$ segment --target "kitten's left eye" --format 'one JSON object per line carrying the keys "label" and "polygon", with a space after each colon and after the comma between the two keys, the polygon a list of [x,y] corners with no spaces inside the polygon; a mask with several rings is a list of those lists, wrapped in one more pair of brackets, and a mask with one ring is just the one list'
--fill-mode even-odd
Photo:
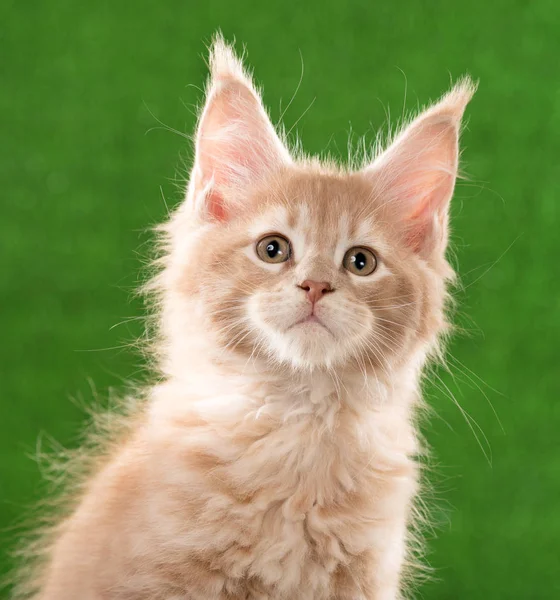
{"label": "kitten's left eye", "polygon": [[377,267],[378,262],[374,253],[370,249],[363,247],[353,247],[346,252],[343,261],[343,266],[350,272],[359,276],[366,276],[372,274]]}
{"label": "kitten's left eye", "polygon": [[278,235],[270,235],[263,238],[257,243],[256,250],[257,254],[262,261],[269,263],[281,263],[286,261],[289,259],[291,252],[290,242],[282,236]]}

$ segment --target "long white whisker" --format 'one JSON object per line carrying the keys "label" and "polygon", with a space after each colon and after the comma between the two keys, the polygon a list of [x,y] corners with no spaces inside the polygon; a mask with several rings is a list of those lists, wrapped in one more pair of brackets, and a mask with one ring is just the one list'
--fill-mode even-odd
{"label": "long white whisker", "polygon": [[[442,391],[446,391],[448,396],[458,408],[472,432],[479,446],[490,466],[492,466],[492,456],[491,447],[488,439],[481,427],[476,421],[460,404],[453,393],[451,391],[440,376],[435,372],[432,373],[439,381],[443,387],[444,390],[434,382],[431,382]],[[479,431],[486,443],[489,453],[486,452],[474,427]]]}

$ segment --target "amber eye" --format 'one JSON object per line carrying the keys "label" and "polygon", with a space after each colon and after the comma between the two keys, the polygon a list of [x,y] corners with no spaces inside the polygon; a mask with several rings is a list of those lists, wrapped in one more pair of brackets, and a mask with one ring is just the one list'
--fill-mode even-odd
{"label": "amber eye", "polygon": [[366,276],[372,274],[375,270],[377,266],[377,259],[374,253],[370,249],[363,247],[353,247],[346,252],[343,261],[343,266],[350,272],[359,276]]}
{"label": "amber eye", "polygon": [[290,242],[285,237],[278,235],[270,235],[263,238],[257,243],[256,250],[257,254],[262,261],[269,263],[281,263],[286,261],[290,258],[291,252]]}

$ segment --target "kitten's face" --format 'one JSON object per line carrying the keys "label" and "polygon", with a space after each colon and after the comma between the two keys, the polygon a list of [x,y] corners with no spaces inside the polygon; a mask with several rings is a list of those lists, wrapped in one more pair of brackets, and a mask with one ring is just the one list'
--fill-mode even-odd
{"label": "kitten's face", "polygon": [[301,368],[343,366],[357,369],[382,368],[418,335],[422,317],[421,303],[423,284],[421,264],[396,233],[382,206],[371,199],[372,189],[368,181],[356,176],[297,175],[285,173],[276,183],[252,191],[243,202],[249,207],[244,215],[232,222],[212,225],[198,241],[190,262],[188,279],[197,282],[195,291],[222,346],[247,357],[268,359]]}
{"label": "kitten's face", "polygon": [[[277,134],[264,109],[259,94],[231,49],[218,37],[210,55],[211,74],[206,101],[197,129],[195,160],[184,205],[170,222],[171,252],[164,290],[167,294],[164,328],[172,343],[182,350],[173,352],[180,369],[184,339],[189,337],[193,319],[204,319],[199,327],[211,329],[222,353],[234,352],[249,360],[262,358],[299,369],[341,367],[386,372],[395,360],[409,358],[419,342],[428,348],[444,325],[445,278],[451,273],[445,259],[448,207],[453,191],[457,169],[460,120],[475,87],[468,78],[458,83],[442,100],[421,114],[397,136],[388,149],[357,171],[345,171],[294,158]],[[197,317],[192,315],[193,302],[198,309]]]}

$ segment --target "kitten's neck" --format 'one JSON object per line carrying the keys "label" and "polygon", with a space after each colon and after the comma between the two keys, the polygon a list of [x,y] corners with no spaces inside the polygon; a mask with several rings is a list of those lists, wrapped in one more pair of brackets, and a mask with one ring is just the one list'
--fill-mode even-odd
{"label": "kitten's neck", "polygon": [[298,415],[331,416],[343,407],[359,414],[369,410],[382,411],[388,408],[407,411],[419,400],[417,393],[422,357],[417,357],[415,361],[398,368],[386,369],[381,373],[344,369],[319,369],[312,371],[297,371],[288,366],[273,365],[262,360],[248,360],[233,353],[216,353],[209,346],[205,348],[199,347],[185,355],[183,365],[169,363],[173,367],[166,380],[154,390],[154,402],[169,416],[189,410],[193,403],[211,410],[234,406],[239,418],[250,412],[274,408],[274,412]]}
{"label": "kitten's neck", "polygon": [[264,404],[272,399],[281,398],[285,406],[292,402],[314,405],[334,403],[342,405],[381,406],[389,404],[409,404],[416,399],[421,370],[426,358],[426,348],[420,346],[415,353],[409,352],[406,364],[397,365],[386,363],[376,372],[364,365],[360,368],[336,367],[330,369],[320,368],[310,371],[298,370],[289,365],[273,361],[272,357],[263,357],[257,352],[247,358],[237,353],[235,349],[225,348],[212,336],[212,330],[208,327],[194,305],[191,318],[184,318],[178,323],[176,313],[163,320],[164,353],[160,364],[165,382],[161,387],[174,390],[172,394],[188,403],[189,399],[220,398],[248,398]]}

